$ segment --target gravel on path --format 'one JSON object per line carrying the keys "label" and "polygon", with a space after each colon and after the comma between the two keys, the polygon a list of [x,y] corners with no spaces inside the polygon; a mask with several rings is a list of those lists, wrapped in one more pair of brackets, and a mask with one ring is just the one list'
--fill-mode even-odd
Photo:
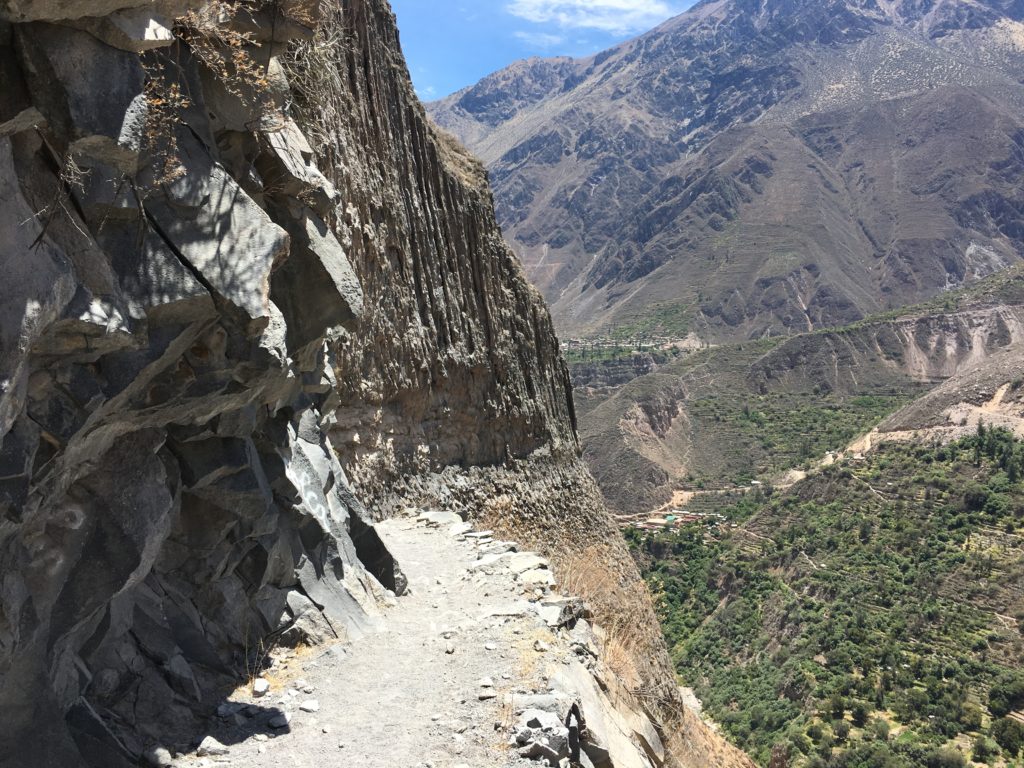
{"label": "gravel on path", "polygon": [[[386,610],[381,630],[349,644],[286,655],[286,682],[270,671],[270,691],[256,699],[249,687],[237,692],[222,709],[228,715],[225,727],[211,734],[228,745],[227,754],[181,758],[173,765],[188,768],[234,765],[250,768],[472,768],[535,766],[509,747],[507,729],[513,716],[505,694],[544,690],[545,641],[553,638],[527,602],[545,591],[517,579],[514,571],[523,566],[546,568],[541,558],[505,556],[470,569],[495,544],[488,535],[469,535],[468,526],[406,517],[378,524],[379,533],[409,579],[409,591]],[[261,708],[276,706],[281,712],[274,727],[245,718],[255,710],[254,704]]]}

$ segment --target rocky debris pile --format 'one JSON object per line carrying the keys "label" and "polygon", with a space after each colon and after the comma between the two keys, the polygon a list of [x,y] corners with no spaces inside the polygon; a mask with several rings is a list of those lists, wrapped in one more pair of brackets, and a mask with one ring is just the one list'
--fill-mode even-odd
{"label": "rocky debris pile", "polygon": [[[268,741],[290,731],[296,724],[296,719],[321,714],[321,708],[316,685],[301,677],[288,677],[298,669],[314,675],[321,662],[315,661],[301,666],[293,649],[275,648],[268,654],[265,667],[249,685],[239,687],[230,697],[216,708],[216,718],[210,722],[216,735],[207,734],[194,738],[189,748],[183,748],[174,752],[162,746],[152,747],[143,754],[144,762],[156,768],[170,768],[186,764],[195,768],[208,768],[212,763],[229,764],[235,760],[236,745],[251,740],[255,743],[255,754],[265,754]],[[345,657],[345,645],[333,645],[326,650],[327,658]],[[323,726],[322,733],[329,733],[329,726]],[[322,713],[330,720],[333,713]],[[336,711],[333,716],[343,716]]]}
{"label": "rocky debris pile", "polygon": [[516,718],[508,730],[508,743],[520,756],[557,768],[580,766],[584,768],[607,768],[612,767],[658,768],[665,764],[666,753],[658,732],[644,713],[620,701],[613,705],[602,686],[608,671],[603,665],[603,657],[594,629],[581,617],[571,631],[558,633],[554,644],[534,645],[538,653],[558,653],[568,644],[570,654],[559,660],[562,668],[550,676],[547,689],[505,696],[504,704]]}

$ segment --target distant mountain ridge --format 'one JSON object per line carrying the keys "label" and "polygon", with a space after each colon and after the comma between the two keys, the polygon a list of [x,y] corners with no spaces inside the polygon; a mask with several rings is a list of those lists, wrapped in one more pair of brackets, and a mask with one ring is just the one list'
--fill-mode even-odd
{"label": "distant mountain ridge", "polygon": [[871,314],[919,301],[1017,262],[1024,248],[1024,4],[1020,0],[709,0],[636,39],[587,59],[534,59],[517,63],[430,107],[434,120],[460,138],[489,165],[504,232],[549,301],[562,336],[649,332],[680,336],[693,332],[712,342],[791,333],[852,322]]}

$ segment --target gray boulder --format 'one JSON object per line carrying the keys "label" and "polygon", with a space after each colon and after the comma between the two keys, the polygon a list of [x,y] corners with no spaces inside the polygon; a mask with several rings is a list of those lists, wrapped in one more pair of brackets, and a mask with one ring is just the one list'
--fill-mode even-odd
{"label": "gray boulder", "polygon": [[172,31],[173,19],[157,11],[151,6],[137,8],[130,8],[97,18],[93,16],[82,18],[75,23],[76,27],[88,32],[109,46],[136,53],[172,45],[175,39]]}
{"label": "gray boulder", "polygon": [[[183,139],[179,156],[187,173],[163,187],[164,194],[151,197],[144,207],[156,233],[216,297],[225,299],[265,326],[272,312],[270,302],[270,284],[272,271],[288,257],[289,237],[239,186],[196,140]],[[218,233],[217,238],[210,238],[208,233]]]}
{"label": "gray boulder", "polygon": [[[80,164],[95,160],[111,164],[126,172],[135,172],[139,159],[142,124],[137,118],[145,81],[145,72],[137,56],[108,46],[84,31],[56,25],[36,23],[16,27],[16,36],[22,55],[27,83],[35,105],[52,128],[61,132],[68,144],[68,151]],[[104,83],[102,98],[93,90],[95,83]]]}
{"label": "gray boulder", "polygon": [[298,213],[295,219],[290,219],[289,233],[292,237],[290,255],[274,272],[271,285],[271,297],[284,314],[288,324],[288,346],[294,353],[322,338],[327,330],[334,327],[351,327],[363,311],[363,295],[358,279],[342,248],[325,223],[307,209]]}

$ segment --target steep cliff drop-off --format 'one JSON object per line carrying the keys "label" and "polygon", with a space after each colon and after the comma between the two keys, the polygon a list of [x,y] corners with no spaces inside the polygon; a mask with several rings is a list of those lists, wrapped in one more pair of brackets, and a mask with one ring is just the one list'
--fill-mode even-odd
{"label": "steep cliff drop-off", "polygon": [[624,650],[635,673],[630,704],[656,715],[680,765],[747,765],[681,708],[651,605],[579,458],[570,386],[546,310],[501,240],[481,167],[430,128],[410,88],[392,15],[384,0],[246,2],[6,0],[0,3],[0,435],[0,751],[4,768],[127,767],[154,744],[189,745],[227,693],[258,671],[268,646],[355,639],[373,627],[387,592],[402,594],[405,580],[372,523],[409,503],[445,506],[525,538],[569,567],[583,556],[607,576],[589,596],[598,622],[625,610],[638,621]]}

